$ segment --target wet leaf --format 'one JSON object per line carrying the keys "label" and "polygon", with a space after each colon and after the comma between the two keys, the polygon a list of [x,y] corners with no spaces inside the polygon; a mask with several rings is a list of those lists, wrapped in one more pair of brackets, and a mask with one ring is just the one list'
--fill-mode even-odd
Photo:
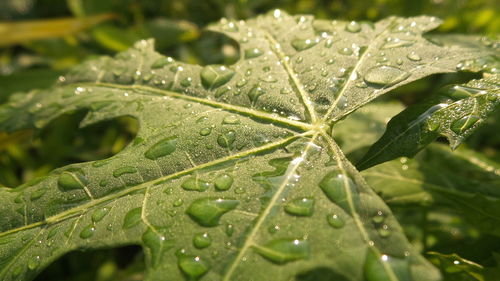
{"label": "wet leaf", "polygon": [[401,156],[412,157],[419,151],[440,136],[445,136],[450,141],[450,146],[454,149],[467,137],[473,133],[500,105],[500,76],[495,74],[479,80],[473,80],[463,85],[452,85],[442,90],[437,97],[409,107],[389,121],[386,131],[382,137],[375,143],[357,165],[360,170],[365,169],[375,165]]}
{"label": "wet leaf", "polygon": [[[340,280],[440,280],[440,273],[411,246],[389,208],[371,189],[343,153],[331,135],[332,125],[371,100],[399,86],[431,74],[455,71],[458,61],[480,55],[462,47],[438,46],[421,37],[422,33],[436,27],[440,20],[426,16],[407,19],[392,17],[374,24],[316,20],[310,16],[290,16],[278,10],[245,22],[224,20],[210,28],[236,40],[245,56],[233,65],[192,65],[179,62],[155,52],[152,41],[141,41],[125,52],[84,63],[59,80],[54,88],[15,95],[0,110],[0,129],[7,131],[42,127],[65,112],[83,109],[89,110],[81,126],[121,116],[130,116],[138,119],[140,130],[133,143],[109,159],[71,165],[52,171],[48,176],[12,189],[0,188],[0,280],[29,280],[56,258],[76,249],[106,248],[134,244],[143,246],[146,259],[146,280],[160,280],[168,276],[173,280],[239,280],[247,275],[256,280],[269,280],[270,272],[276,280],[292,280],[323,269]],[[200,244],[200,233],[211,239]]]}

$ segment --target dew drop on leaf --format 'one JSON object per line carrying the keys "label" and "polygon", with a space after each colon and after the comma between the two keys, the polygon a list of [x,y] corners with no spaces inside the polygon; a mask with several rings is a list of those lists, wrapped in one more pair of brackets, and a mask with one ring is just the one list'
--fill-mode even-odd
{"label": "dew drop on leaf", "polygon": [[184,78],[182,81],[181,79],[180,85],[183,87],[187,87],[191,86],[192,82],[192,78],[191,77],[188,77]]}
{"label": "dew drop on leaf", "polygon": [[265,94],[266,92],[264,89],[257,85],[256,85],[248,92],[248,96],[251,102],[254,103],[255,103],[260,96]]}
{"label": "dew drop on leaf", "polygon": [[193,244],[195,247],[200,249],[208,247],[212,244],[212,239],[208,233],[197,233],[199,234],[195,234],[193,238]]}
{"label": "dew drop on leaf", "polygon": [[313,214],[315,201],[313,198],[309,197],[304,197],[302,198],[297,198],[292,200],[286,204],[284,208],[286,212],[292,215],[299,216],[310,216]]}
{"label": "dew drop on leaf", "polygon": [[457,134],[463,133],[465,131],[473,126],[476,122],[480,120],[480,117],[472,115],[468,116],[466,116],[459,119],[455,121],[451,124],[451,130]]}
{"label": "dew drop on leaf", "polygon": [[262,55],[264,53],[258,48],[252,48],[250,49],[246,49],[244,53],[245,59],[249,59],[258,57]]}
{"label": "dew drop on leaf", "polygon": [[210,182],[201,179],[197,176],[192,176],[183,181],[184,182],[180,185],[184,190],[193,191],[197,191],[202,192],[206,190],[210,187]]}
{"label": "dew drop on leaf", "polygon": [[199,134],[202,136],[206,136],[210,134],[212,130],[212,128],[210,127],[206,127],[201,129],[200,128]]}
{"label": "dew drop on leaf", "polygon": [[389,49],[403,47],[407,47],[411,46],[416,42],[412,40],[408,40],[397,38],[388,38],[382,46],[381,49]]}
{"label": "dew drop on leaf", "polygon": [[391,86],[400,82],[408,78],[411,75],[407,72],[395,67],[383,65],[384,66],[377,66],[370,68],[364,76],[364,80],[368,83],[384,86]]}
{"label": "dew drop on leaf", "polygon": [[35,270],[40,266],[41,260],[40,256],[33,256],[35,257],[31,257],[28,261],[28,268],[31,270]]}
{"label": "dew drop on leaf", "polygon": [[35,190],[30,196],[30,200],[34,201],[35,200],[39,199],[40,198],[46,193],[47,189],[48,188],[39,188]]}
{"label": "dew drop on leaf", "polygon": [[230,237],[233,235],[234,231],[235,230],[233,225],[231,224],[227,224],[225,230],[227,236]]}
{"label": "dew drop on leaf", "polygon": [[113,175],[116,179],[117,178],[125,174],[132,174],[137,172],[137,169],[134,167],[130,166],[126,166],[117,169],[113,171]]}
{"label": "dew drop on leaf", "polygon": [[142,208],[138,207],[140,208],[135,208],[131,210],[125,215],[123,225],[123,229],[128,229],[135,226],[141,222],[141,220]]}
{"label": "dew drop on leaf", "polygon": [[292,40],[291,44],[293,48],[297,51],[302,51],[310,48],[314,46],[320,41],[319,38],[313,39],[301,39],[297,38],[293,40]]}
{"label": "dew drop on leaf", "polygon": [[388,226],[388,225],[385,224],[381,226],[378,230],[378,232],[380,236],[385,238],[386,237],[390,236],[391,232]]}
{"label": "dew drop on leaf", "polygon": [[173,136],[174,137],[169,137],[164,139],[160,141],[155,144],[144,153],[145,157],[149,159],[154,160],[158,159],[158,158],[166,156],[172,153],[176,150],[177,141],[178,141],[177,137]]}
{"label": "dew drop on leaf", "polygon": [[234,209],[238,206],[239,203],[240,202],[234,199],[222,198],[202,198],[194,201],[189,207],[186,212],[195,222],[202,226],[212,227],[218,225],[221,217],[226,213]]}
{"label": "dew drop on leaf", "polygon": [[279,264],[283,264],[294,261],[308,258],[310,253],[310,249],[309,244],[307,240],[284,238],[273,240],[261,246],[254,246],[254,249],[262,256],[272,262]]}
{"label": "dew drop on leaf", "polygon": [[[413,280],[410,273],[408,260],[405,258],[402,259],[383,254],[377,254],[374,249],[369,248],[365,259],[364,270],[364,274],[366,281],[383,281],[396,279],[402,281],[409,281]],[[387,271],[392,271],[391,274]]]}
{"label": "dew drop on leaf", "polygon": [[95,232],[95,226],[93,225],[88,225],[84,227],[80,233],[80,238],[85,239],[87,239],[93,236]]}
{"label": "dew drop on leaf", "polygon": [[174,62],[174,60],[170,57],[160,57],[162,58],[158,58],[151,66],[151,68],[156,69],[161,68],[165,66]]}
{"label": "dew drop on leaf", "polygon": [[184,202],[183,199],[180,198],[176,200],[171,204],[175,207],[179,207],[182,206]]}
{"label": "dew drop on leaf", "polygon": [[344,220],[340,218],[340,216],[336,214],[330,214],[326,216],[327,221],[329,225],[335,228],[342,228],[345,224]]}
{"label": "dew drop on leaf", "polygon": [[348,200],[348,193],[350,193],[349,197],[353,198],[351,199],[355,204],[357,195],[356,186],[352,179],[336,171],[332,171],[323,178],[319,184],[319,186],[328,198],[331,201],[341,207],[347,212],[350,213],[350,208]]}
{"label": "dew drop on leaf", "polygon": [[197,280],[206,273],[209,269],[208,263],[204,261],[201,257],[197,256],[185,255],[180,255],[178,258],[178,265],[181,270],[188,278],[188,280]]}
{"label": "dew drop on leaf", "polygon": [[352,33],[356,33],[360,31],[361,30],[361,26],[358,22],[354,21],[351,21],[350,23],[346,25],[345,30]]}
{"label": "dew drop on leaf", "polygon": [[105,207],[97,209],[93,212],[91,218],[93,222],[98,222],[100,221],[109,213],[110,209],[111,208]]}
{"label": "dew drop on leaf", "polygon": [[376,216],[375,214],[372,218],[372,221],[377,224],[379,224],[383,222],[385,218],[385,217],[382,211],[377,211]]}
{"label": "dew drop on leaf", "polygon": [[236,138],[236,133],[234,130],[231,130],[219,135],[217,139],[217,143],[220,144],[218,145],[224,148],[230,148],[234,142]]}
{"label": "dew drop on leaf", "polygon": [[351,48],[345,47],[338,50],[339,55],[340,54],[345,55],[351,55],[353,54],[353,50]]}
{"label": "dew drop on leaf", "polygon": [[77,171],[73,173],[69,172],[63,172],[59,177],[57,182],[59,187],[62,191],[67,191],[71,190],[80,189],[84,187],[84,186],[87,182],[87,180],[85,176],[82,171]]}
{"label": "dew drop on leaf", "polygon": [[201,80],[204,87],[208,89],[213,89],[221,86],[225,84],[231,80],[235,73],[233,70],[225,66],[217,65],[210,65],[203,68],[200,74]]}
{"label": "dew drop on leaf", "polygon": [[229,124],[233,125],[235,124],[239,124],[240,122],[239,118],[235,115],[229,115],[225,117],[224,118],[222,122],[224,124]]}
{"label": "dew drop on leaf", "polygon": [[414,52],[411,52],[407,54],[407,58],[412,61],[420,61],[421,59],[421,58],[418,54]]}
{"label": "dew drop on leaf", "polygon": [[222,174],[218,176],[217,176],[214,181],[215,188],[220,191],[224,191],[230,189],[232,185],[234,180],[232,176],[227,174]]}

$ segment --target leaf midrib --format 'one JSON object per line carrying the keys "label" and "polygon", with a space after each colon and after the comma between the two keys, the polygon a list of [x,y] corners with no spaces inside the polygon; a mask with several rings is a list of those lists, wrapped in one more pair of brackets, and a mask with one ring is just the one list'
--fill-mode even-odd
{"label": "leaf midrib", "polygon": [[208,99],[180,94],[176,92],[164,90],[142,85],[123,85],[110,83],[94,82],[83,83],[75,83],[74,86],[99,87],[111,88],[129,90],[136,90],[145,92],[148,95],[152,95],[147,92],[155,93],[159,96],[167,96],[172,98],[194,102],[229,111],[241,114],[241,115],[255,118],[263,120],[274,121],[272,122],[284,125],[304,131],[309,131],[315,128],[314,126],[308,123],[303,122],[281,117],[275,114],[270,114],[266,112],[235,105],[223,103]]}

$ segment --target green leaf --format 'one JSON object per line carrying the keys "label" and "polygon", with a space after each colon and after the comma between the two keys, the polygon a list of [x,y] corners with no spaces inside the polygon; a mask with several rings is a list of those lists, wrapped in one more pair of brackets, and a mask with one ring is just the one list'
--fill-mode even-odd
{"label": "green leaf", "polygon": [[488,280],[484,278],[484,268],[480,265],[471,261],[465,259],[461,257],[456,254],[451,254],[447,255],[435,252],[430,252],[427,254],[431,257],[430,259],[436,266],[440,267],[445,276],[445,280],[456,281],[485,281]]}
{"label": "green leaf", "polygon": [[[241,280],[246,278],[257,280],[280,280],[307,279],[325,271],[325,278],[339,280],[440,280],[439,272],[411,247],[391,211],[371,189],[344,155],[331,135],[331,125],[371,100],[399,86],[434,73],[454,71],[459,60],[479,55],[462,48],[438,46],[421,37],[421,33],[438,26],[439,20],[426,16],[407,19],[392,17],[374,24],[320,21],[308,16],[290,16],[278,10],[242,23],[224,20],[210,29],[224,33],[239,42],[243,59],[230,66],[209,65],[204,67],[178,62],[154,52],[151,41],[140,41],[131,49],[112,58],[104,57],[77,67],[51,89],[13,96],[9,103],[0,108],[0,129],[8,131],[43,126],[61,114],[76,110],[89,110],[81,126],[121,116],[131,116],[139,120],[140,130],[135,140],[120,153],[108,159],[71,165],[54,170],[48,176],[13,189],[0,188],[0,280],[31,279],[52,261],[72,250],[135,244],[142,246],[145,252],[148,280],[172,279]],[[200,233],[210,238],[199,246]]]}
{"label": "green leaf", "polygon": [[457,68],[462,71],[472,71],[476,72],[481,71],[491,74],[500,74],[500,57],[498,53],[500,46],[500,35],[492,36],[480,36],[456,34],[448,34],[444,35],[440,34],[441,35],[430,35],[425,37],[439,44],[445,44],[449,46],[454,45],[478,50],[488,54],[477,58],[465,60],[458,64]]}
{"label": "green leaf", "polygon": [[446,137],[454,150],[463,140],[474,132],[500,105],[500,75],[491,75],[479,80],[473,80],[463,85],[455,85],[442,90],[438,96],[408,108],[396,116],[389,122],[385,133],[370,149],[356,167],[362,170],[383,162],[402,156],[412,157],[419,151],[441,135]]}
{"label": "green leaf", "polygon": [[500,237],[500,164],[487,159],[479,153],[464,148],[451,152],[444,144],[434,144],[427,148],[413,160],[405,157],[382,164],[363,171],[363,175],[367,181],[382,197],[389,205],[405,205],[412,204],[438,206],[449,208],[460,214],[471,224],[486,232]]}

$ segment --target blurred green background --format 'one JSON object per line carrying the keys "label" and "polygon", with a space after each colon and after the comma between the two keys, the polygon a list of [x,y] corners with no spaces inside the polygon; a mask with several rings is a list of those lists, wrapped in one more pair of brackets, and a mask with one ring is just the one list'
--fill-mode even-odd
{"label": "blurred green background", "polygon": [[[0,0],[0,104],[15,92],[50,87],[57,78],[69,68],[85,60],[102,55],[113,55],[128,48],[136,41],[143,38],[155,38],[158,51],[185,62],[201,64],[232,63],[238,59],[238,45],[224,36],[202,32],[205,26],[223,17],[243,19],[278,8],[293,14],[314,14],[317,18],[367,21],[375,21],[391,15],[410,16],[425,14],[436,16],[444,20],[444,24],[434,32],[496,35],[500,34],[500,0],[366,0],[360,1],[332,0],[142,0]],[[69,164],[106,158],[117,153],[132,140],[138,128],[137,121],[124,117],[78,130],[78,124],[85,112],[76,112],[57,119],[41,132],[25,131],[10,134],[0,133],[0,186],[15,187],[35,177],[43,175],[55,168]],[[138,248],[130,246],[119,249],[70,254],[50,267],[38,280],[142,280],[143,256]],[[428,250],[439,250],[446,253],[467,241],[475,250],[465,254],[489,263],[491,254],[483,255],[482,249],[499,239],[480,237],[454,217],[451,223],[464,234],[456,236],[450,241],[449,230],[435,229],[436,237],[441,237],[443,242]],[[408,105],[422,99],[443,85],[466,81],[479,75],[470,74],[438,75],[416,82],[397,90],[397,95],[391,95],[385,99],[397,99]],[[479,131],[466,144],[493,159],[499,159],[500,135],[499,112]],[[415,225],[421,225],[422,216],[414,214],[414,209],[397,210],[398,215],[407,220],[407,232]]]}

